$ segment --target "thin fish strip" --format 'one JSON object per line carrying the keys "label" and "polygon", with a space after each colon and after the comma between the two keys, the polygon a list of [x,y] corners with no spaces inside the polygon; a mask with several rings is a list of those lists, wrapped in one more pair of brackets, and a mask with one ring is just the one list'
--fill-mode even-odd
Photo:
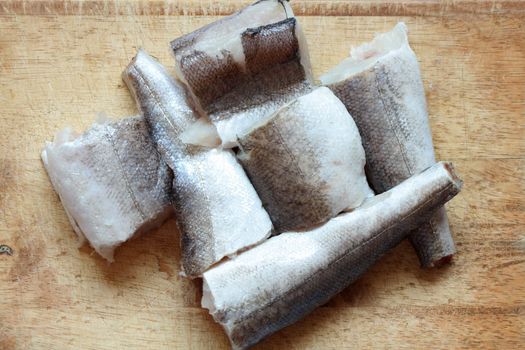
{"label": "thin fish strip", "polygon": [[338,293],[358,278],[384,254],[407,236],[408,232],[430,216],[431,212],[456,195],[460,190],[462,184],[450,163],[439,163],[425,171],[408,179],[392,189],[367,201],[360,207],[349,213],[343,214],[331,220],[324,225],[307,232],[291,232],[281,234],[242,254],[211,269],[204,274],[202,306],[209,309],[215,320],[223,326],[234,349],[248,348],[273,333],[299,320]]}
{"label": "thin fish strip", "polygon": [[73,227],[81,239],[85,237],[96,251],[107,260],[113,261],[114,251],[121,244],[137,234],[148,231],[158,226],[173,215],[171,196],[172,172],[161,159],[150,139],[147,125],[142,117],[131,117],[116,122],[96,123],[82,135],[74,135],[70,128],[58,133],[53,142],[48,142],[42,153],[42,159],[54,188],[58,194]]}
{"label": "thin fish strip", "polygon": [[[376,193],[381,193],[391,188],[434,163],[435,159],[424,91],[417,59],[408,42],[407,29],[404,23],[400,23],[391,31],[377,36],[372,42],[353,49],[350,57],[321,77],[322,83],[327,86],[342,100],[358,126],[366,153],[366,172],[371,185]],[[455,252],[455,246],[451,235],[445,208],[440,208],[433,217],[409,237],[423,267],[437,266],[449,261]]]}
{"label": "thin fish strip", "polygon": [[162,157],[174,172],[173,191],[175,210],[178,224],[181,232],[182,270],[189,277],[199,277],[205,270],[225,257],[256,244],[265,239],[271,234],[272,224],[270,219],[247,176],[231,151],[192,146],[188,146],[180,140],[181,133],[197,118],[188,104],[183,87],[172,78],[161,64],[149,56],[143,51],[139,51],[123,74],[123,78],[136,100],[137,105],[144,115],[150,126],[150,134]]}

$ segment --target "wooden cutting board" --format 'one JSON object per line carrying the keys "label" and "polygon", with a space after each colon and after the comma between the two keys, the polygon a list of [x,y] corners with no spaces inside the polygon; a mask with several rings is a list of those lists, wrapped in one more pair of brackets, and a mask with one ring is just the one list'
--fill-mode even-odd
{"label": "wooden cutting board", "polygon": [[[172,63],[167,42],[248,4],[230,0],[173,2],[151,1],[0,1],[0,242],[15,250],[12,256],[0,255],[0,349],[227,349],[229,341],[205,310],[200,309],[200,284],[178,276],[180,255],[175,221],[170,221],[160,229],[128,243],[117,252],[115,264],[109,265],[84,244],[80,249],[60,203],[49,182],[39,157],[42,146],[59,129],[70,126],[79,131],[88,128],[100,111],[117,118],[138,113],[119,74],[140,46],[171,67]],[[421,63],[437,158],[454,161],[465,182],[464,191],[447,206],[458,252],[452,266],[436,270],[420,270],[415,254],[406,241],[385,257],[357,282],[302,321],[260,343],[259,349],[423,348],[483,348],[516,349],[525,347],[525,2],[515,1],[443,1],[406,0],[382,2],[361,0],[345,1],[292,1],[306,34],[316,77],[345,57],[350,47],[371,39],[374,33],[387,31],[400,19],[408,24],[411,43]]]}

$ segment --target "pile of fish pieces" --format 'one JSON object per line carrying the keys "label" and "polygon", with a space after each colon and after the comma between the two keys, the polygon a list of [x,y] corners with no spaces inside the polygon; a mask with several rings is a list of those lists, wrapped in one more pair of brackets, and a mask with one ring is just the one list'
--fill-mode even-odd
{"label": "pile of fish pieces", "polygon": [[353,49],[349,57],[321,77],[321,87],[313,82],[306,42],[300,26],[287,1],[263,0],[171,42],[178,80],[174,79],[159,62],[140,49],[122,75],[142,116],[98,123],[80,136],[65,128],[42,151],[42,158],[53,185],[78,236],[85,238],[100,255],[112,262],[115,248],[130,238],[158,226],[174,214],[181,233],[182,273],[191,278],[203,278],[203,305],[224,328],[234,348],[248,348],[274,332],[301,319],[357,279],[385,253],[406,238],[410,239],[424,268],[449,262],[455,250],[443,205],[460,191],[462,184],[451,163],[435,161],[425,99],[417,58],[408,43],[406,26],[402,23],[368,43]]}

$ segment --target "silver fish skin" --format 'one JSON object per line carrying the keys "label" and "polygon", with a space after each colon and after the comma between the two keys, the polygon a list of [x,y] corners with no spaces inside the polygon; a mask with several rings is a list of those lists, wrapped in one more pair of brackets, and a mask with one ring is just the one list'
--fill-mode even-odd
{"label": "silver fish skin", "polygon": [[413,176],[387,192],[367,200],[361,207],[332,219],[325,224],[310,231],[283,233],[242,254],[211,269],[203,275],[203,293],[202,306],[209,309],[215,320],[223,326],[235,350],[248,348],[273,333],[299,320],[341,291],[358,278],[384,254],[406,237],[409,231],[428,218],[433,210],[441,206],[459,192],[462,184],[450,163],[438,163],[420,174]]}
{"label": "silver fish skin", "polygon": [[254,186],[271,218],[277,232],[306,229],[325,222],[345,210],[357,207],[368,197],[373,196],[365,175],[365,155],[358,129],[342,103],[327,87],[321,87],[284,106],[243,137],[238,139],[241,151],[237,155]]}
{"label": "silver fish skin", "polygon": [[[372,42],[353,49],[349,58],[321,77],[322,83],[330,88],[343,102],[354,119],[360,131],[366,155],[366,171],[370,184],[377,194],[388,190],[409,177],[432,165],[435,159],[424,91],[417,59],[408,42],[407,29],[404,23],[399,23],[392,31],[379,35]],[[451,234],[445,209],[441,207],[433,216],[410,236],[410,240],[419,258],[422,267],[438,266],[450,261],[456,250]]]}
{"label": "silver fish skin", "polygon": [[42,152],[42,159],[54,188],[58,194],[74,229],[81,239],[87,239],[92,247],[103,257],[112,262],[114,258],[114,250],[121,244],[137,234],[148,231],[158,226],[173,215],[171,196],[172,172],[161,159],[150,139],[147,125],[142,117],[130,117],[114,122],[96,123],[82,135],[75,135],[70,128],[60,131],[53,142],[48,142]]}
{"label": "silver fish skin", "polygon": [[153,140],[160,154],[170,167],[174,168],[176,160],[187,155],[192,148],[180,140],[180,134],[191,125],[197,121],[198,117],[188,104],[185,91],[182,85],[177,82],[158,61],[151,57],[143,50],[138,50],[136,55],[124,71],[122,77],[134,99],[138,108],[143,114],[149,126]]}
{"label": "silver fish skin", "polygon": [[187,86],[199,108],[215,125],[225,147],[234,146],[237,137],[246,133],[252,124],[272,113],[282,105],[312,90],[312,78],[306,41],[289,5],[284,1],[266,0],[259,1],[224,19],[220,20],[175,40],[171,44],[174,54],[177,73],[179,77]]}
{"label": "silver fish skin", "polygon": [[191,277],[198,277],[211,266],[226,257],[255,245],[267,239],[272,234],[272,223],[268,214],[264,209],[256,192],[232,151],[213,149],[179,160],[174,167],[174,184],[173,188],[178,224],[183,234],[181,239],[182,249],[182,264],[184,273]]}
{"label": "silver fish skin", "polygon": [[150,133],[162,157],[174,172],[173,187],[173,194],[176,217],[181,232],[182,268],[184,275],[191,277],[198,277],[211,266],[225,257],[256,244],[265,239],[271,234],[272,224],[270,219],[247,176],[231,151],[189,146],[181,142],[180,135],[196,118],[186,99],[183,87],[169,76],[163,66],[141,50],[123,73],[123,77],[150,126]]}

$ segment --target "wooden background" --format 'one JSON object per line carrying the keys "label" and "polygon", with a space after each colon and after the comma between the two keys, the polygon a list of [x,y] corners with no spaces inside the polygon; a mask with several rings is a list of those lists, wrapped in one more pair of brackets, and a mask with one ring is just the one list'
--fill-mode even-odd
{"label": "wooden background", "polygon": [[[160,229],[125,245],[116,255],[116,263],[108,265],[87,246],[79,247],[57,195],[53,192],[39,157],[43,145],[57,130],[70,125],[80,132],[88,127],[101,110],[114,117],[137,113],[119,74],[140,46],[171,67],[172,63],[167,42],[248,3],[226,0],[215,1],[201,0],[167,3],[160,1],[0,1],[0,243],[13,247],[14,256],[0,255],[0,349],[228,349],[228,343],[220,328],[200,306],[200,284],[178,277],[180,253],[174,220]],[[399,19],[408,23],[411,44],[420,60],[438,159],[454,161],[465,182],[465,190],[447,206],[458,252],[453,264],[445,269],[421,271],[414,253],[406,242],[385,257],[361,279],[312,315],[263,342],[258,349],[423,348],[481,348],[516,349],[525,347],[525,2],[515,1],[427,1],[423,0],[377,1],[316,1],[292,1],[306,33],[316,77],[346,56],[350,46],[372,39],[374,33],[389,30]]]}

